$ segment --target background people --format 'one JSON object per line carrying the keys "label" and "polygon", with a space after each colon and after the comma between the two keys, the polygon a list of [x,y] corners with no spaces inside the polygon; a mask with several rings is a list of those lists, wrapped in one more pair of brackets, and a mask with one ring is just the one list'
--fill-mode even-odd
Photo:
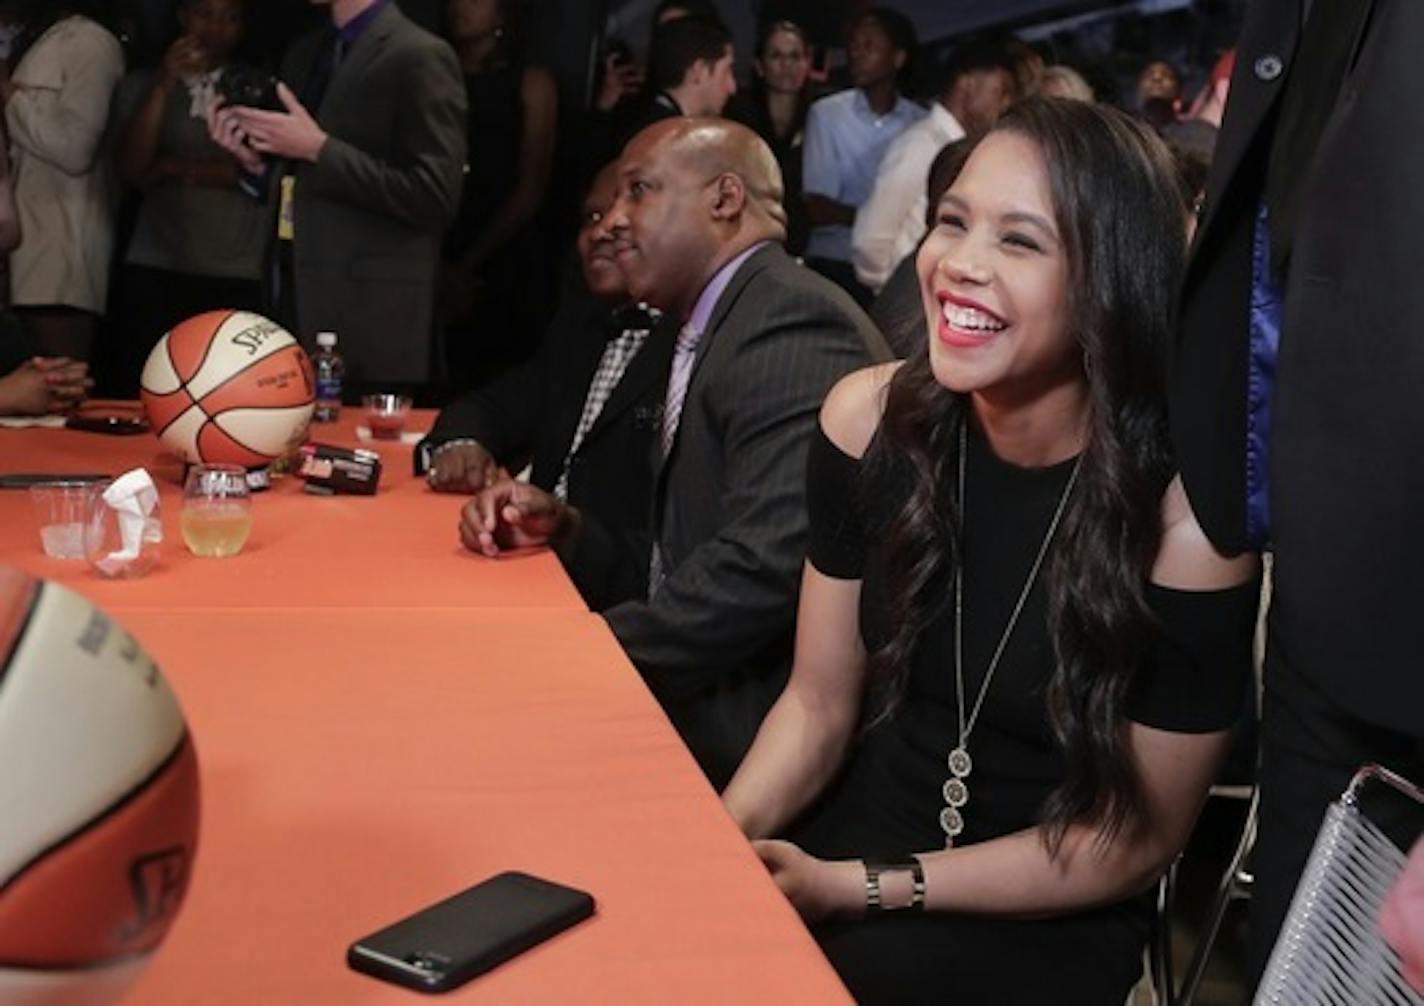
{"label": "background people", "polygon": [[123,368],[122,375],[110,374],[109,383],[135,394],[142,365],[156,340],[181,320],[203,311],[228,308],[257,311],[262,307],[261,275],[268,244],[270,213],[240,190],[237,163],[209,137],[206,116],[219,100],[222,79],[235,73],[260,82],[253,69],[233,59],[245,29],[244,0],[182,0],[177,9],[181,33],[169,46],[157,70],[130,75],[120,89],[115,108],[117,162],[121,178],[143,193],[115,300],[123,314],[121,331],[114,334],[126,344],[107,358],[110,365]]}
{"label": "background people", "polygon": [[557,91],[551,73],[527,63],[519,0],[449,0],[446,6],[446,26],[463,70],[467,105],[466,148],[470,151],[456,217],[444,238],[440,295],[449,370],[463,383],[534,354],[546,320],[555,276],[536,218],[549,190],[557,127]]}
{"label": "background people", "polygon": [[806,245],[808,226],[801,185],[805,123],[810,101],[811,44],[805,31],[794,22],[783,20],[770,23],[762,31],[758,44],[752,83],[745,93],[745,99],[734,106],[731,114],[760,135],[772,149],[782,173],[788,222],[787,251],[793,255],[803,254]]}
{"label": "background people", "polygon": [[877,295],[897,265],[916,249],[924,232],[928,206],[924,193],[931,163],[944,146],[969,134],[977,136],[987,130],[1017,97],[1014,64],[1001,50],[985,45],[970,45],[954,56],[938,99],[931,103],[929,113],[890,142],[881,160],[869,198],[857,211],[851,237],[853,260],[858,281]]}
{"label": "background people", "polygon": [[13,184],[24,240],[10,256],[10,298],[23,326],[45,354],[87,361],[90,357],[96,321],[106,308],[114,232],[112,181],[109,167],[101,155],[112,97],[123,71],[123,56],[117,39],[70,0],[25,0],[18,7],[23,30],[12,45],[9,68],[0,68],[0,95],[13,156]]}
{"label": "background people", "polygon": [[858,18],[851,28],[848,47],[853,89],[824,97],[812,105],[807,117],[803,178],[804,198],[811,229],[807,246],[807,263],[842,287],[865,306],[872,294],[855,278],[852,262],[851,229],[859,209],[870,196],[881,160],[890,143],[925,114],[923,109],[899,93],[897,78],[912,56],[916,38],[912,24],[897,12],[884,7],[872,9]]}
{"label": "background people", "polygon": [[282,111],[237,106],[223,107],[210,120],[211,133],[249,175],[265,179],[270,170],[277,204],[276,247],[283,310],[278,310],[309,348],[318,330],[337,331],[348,374],[348,392],[422,384],[434,373],[434,310],[436,275],[441,237],[454,218],[465,160],[466,101],[458,64],[449,44],[411,23],[390,0],[331,0],[331,27],[304,36],[286,53],[278,94]]}

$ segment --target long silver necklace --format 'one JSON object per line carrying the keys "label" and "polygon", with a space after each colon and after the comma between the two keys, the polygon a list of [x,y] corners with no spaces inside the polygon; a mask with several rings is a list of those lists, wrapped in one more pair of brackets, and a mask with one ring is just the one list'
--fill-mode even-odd
{"label": "long silver necklace", "polygon": [[964,521],[967,442],[967,418],[961,422],[958,438],[958,528],[960,555],[953,579],[955,641],[954,658],[958,734],[957,745],[948,753],[947,764],[950,775],[943,785],[942,793],[946,806],[940,811],[940,824],[946,836],[945,845],[949,848],[964,829],[963,811],[970,797],[968,780],[973,768],[973,761],[968,751],[968,743],[997,667],[1027,600],[1064,513],[1081,468],[1082,454],[1078,456],[1020,593],[987,667],[972,709],[966,717],[962,651],[963,645],[963,620],[962,616]]}

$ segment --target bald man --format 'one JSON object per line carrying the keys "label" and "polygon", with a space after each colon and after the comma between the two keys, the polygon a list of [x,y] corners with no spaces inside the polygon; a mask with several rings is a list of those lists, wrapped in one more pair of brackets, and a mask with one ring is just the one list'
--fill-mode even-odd
{"label": "bald man", "polygon": [[503,548],[546,542],[554,543],[575,581],[606,580],[612,568],[638,580],[640,599],[610,607],[603,615],[715,786],[726,784],[787,677],[792,649],[797,591],[808,531],[804,500],[805,458],[821,401],[839,376],[890,356],[881,336],[846,293],[786,255],[781,173],[768,146],[750,130],[724,119],[684,118],[657,122],[633,138],[619,162],[620,195],[603,221],[634,297],[659,307],[681,323],[654,456],[651,560],[617,546],[595,521],[535,490],[507,482],[487,490],[466,510],[462,533],[468,546],[494,556]]}

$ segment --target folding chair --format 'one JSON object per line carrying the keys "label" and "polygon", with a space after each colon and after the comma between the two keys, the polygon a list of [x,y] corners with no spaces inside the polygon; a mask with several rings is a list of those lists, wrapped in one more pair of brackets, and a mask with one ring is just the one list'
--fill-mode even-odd
{"label": "folding chair", "polygon": [[1355,774],[1343,795],[1329,807],[1254,1000],[1255,1006],[1424,1006],[1424,1000],[1400,977],[1398,957],[1379,932],[1378,919],[1385,897],[1404,866],[1405,854],[1363,813],[1359,803],[1360,790],[1370,781],[1380,782],[1424,805],[1424,789],[1378,765],[1365,765]]}

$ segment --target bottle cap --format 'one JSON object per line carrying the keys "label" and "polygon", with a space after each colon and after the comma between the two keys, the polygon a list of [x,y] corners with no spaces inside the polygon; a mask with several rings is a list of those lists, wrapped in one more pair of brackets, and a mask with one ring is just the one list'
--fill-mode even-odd
{"label": "bottle cap", "polygon": [[316,334],[316,343],[319,347],[326,348],[330,348],[335,346],[337,341],[336,333],[331,331],[323,331]]}

